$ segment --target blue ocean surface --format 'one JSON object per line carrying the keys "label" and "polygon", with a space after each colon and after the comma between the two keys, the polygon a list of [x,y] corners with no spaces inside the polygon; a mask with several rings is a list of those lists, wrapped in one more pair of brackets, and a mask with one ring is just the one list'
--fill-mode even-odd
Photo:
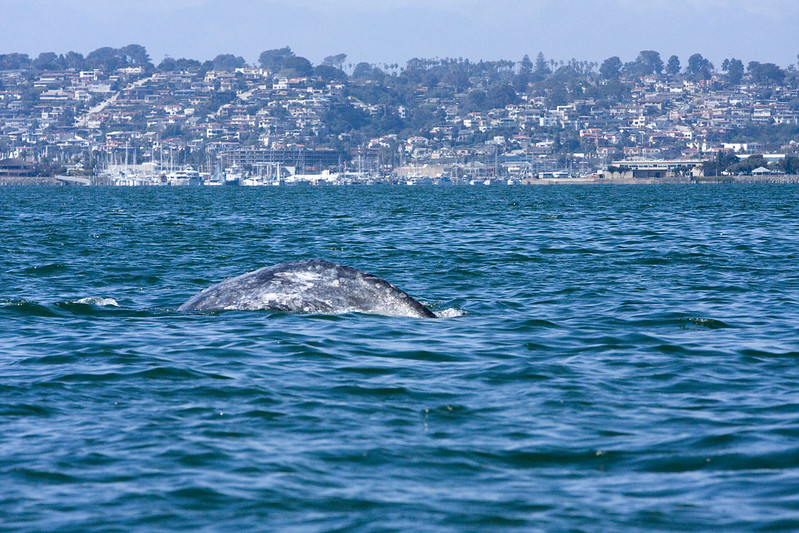
{"label": "blue ocean surface", "polygon": [[[255,531],[789,531],[799,527],[799,188],[791,185],[640,186],[241,188],[0,188],[0,531],[148,531],[152,530]],[[193,294],[223,279],[282,261],[321,257],[381,276],[426,304],[442,318],[424,319],[352,314],[333,316],[251,311],[180,313],[175,309]]]}

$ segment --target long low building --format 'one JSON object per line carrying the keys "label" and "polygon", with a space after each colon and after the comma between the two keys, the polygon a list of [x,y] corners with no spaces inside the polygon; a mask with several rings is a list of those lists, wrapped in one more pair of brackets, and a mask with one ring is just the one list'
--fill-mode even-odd
{"label": "long low building", "polygon": [[607,178],[663,178],[686,177],[700,177],[704,175],[703,166],[707,160],[691,159],[674,160],[626,160],[618,161],[608,167],[604,173]]}
{"label": "long low building", "polygon": [[302,167],[335,167],[347,160],[347,153],[334,150],[294,148],[280,149],[245,148],[237,148],[219,152],[227,165],[251,165],[267,163],[279,163],[283,165]]}
{"label": "long low building", "polygon": [[36,165],[30,162],[17,158],[9,158],[7,159],[0,160],[0,177],[7,178],[32,177],[37,175]]}

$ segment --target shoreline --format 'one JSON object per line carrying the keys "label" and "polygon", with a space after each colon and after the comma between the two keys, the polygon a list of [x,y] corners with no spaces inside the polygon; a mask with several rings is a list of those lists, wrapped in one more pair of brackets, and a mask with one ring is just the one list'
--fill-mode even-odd
{"label": "shoreline", "polygon": [[[668,185],[741,184],[799,184],[799,175],[777,175],[757,176],[749,175],[747,176],[730,176],[687,178],[549,178],[536,179],[513,185],[493,184],[488,186],[495,187],[512,187],[563,185]],[[70,176],[53,176],[49,177],[0,177],[0,187],[33,186],[62,187],[62,186],[129,187],[114,185],[85,183],[89,180],[78,180]],[[356,186],[361,187],[371,185],[363,183],[355,184],[325,184],[324,187]],[[484,187],[484,185],[453,184],[447,186],[458,187]],[[393,184],[377,182],[373,185],[391,185]],[[285,187],[294,187],[303,185],[288,185]],[[139,187],[153,187],[148,185],[139,185]],[[185,185],[177,187],[198,187]],[[437,186],[435,185],[416,185],[420,186]]]}
{"label": "shoreline", "polygon": [[566,185],[570,184],[617,185],[649,185],[672,184],[767,184],[794,184],[799,183],[799,175],[772,175],[764,176],[742,175],[737,176],[700,177],[696,178],[549,178],[533,180],[522,185],[550,185],[561,184]]}

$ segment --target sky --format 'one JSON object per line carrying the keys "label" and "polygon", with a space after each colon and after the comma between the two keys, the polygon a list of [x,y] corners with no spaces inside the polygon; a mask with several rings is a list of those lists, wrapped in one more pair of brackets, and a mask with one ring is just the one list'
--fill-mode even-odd
{"label": "sky", "polygon": [[166,56],[206,60],[222,53],[233,53],[254,64],[262,50],[290,46],[295,53],[319,64],[328,54],[347,53],[347,62],[404,63],[411,58],[461,57],[473,60],[520,59],[527,53],[533,60],[540,50],[548,59],[567,61],[572,58],[598,62],[615,55],[627,62],[636,58],[640,50],[657,50],[664,60],[675,53],[685,65],[689,56],[699,52],[719,66],[725,57],[776,63],[784,67],[796,63],[799,52],[799,1],[795,0],[0,0],[0,53],[20,52],[35,56],[44,51],[88,53],[103,46],[120,47],[131,43],[144,45],[156,65]]}

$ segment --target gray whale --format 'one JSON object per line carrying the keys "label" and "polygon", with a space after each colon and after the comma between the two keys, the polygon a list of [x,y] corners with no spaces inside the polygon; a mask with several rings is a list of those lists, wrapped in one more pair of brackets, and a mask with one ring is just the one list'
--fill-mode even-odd
{"label": "gray whale", "polygon": [[225,280],[204,290],[192,297],[179,307],[177,311],[228,310],[269,310],[298,313],[340,314],[353,312],[382,315],[427,318],[436,317],[432,312],[416,300],[390,283],[376,276],[348,267],[322,260],[302,260],[277,264]]}

